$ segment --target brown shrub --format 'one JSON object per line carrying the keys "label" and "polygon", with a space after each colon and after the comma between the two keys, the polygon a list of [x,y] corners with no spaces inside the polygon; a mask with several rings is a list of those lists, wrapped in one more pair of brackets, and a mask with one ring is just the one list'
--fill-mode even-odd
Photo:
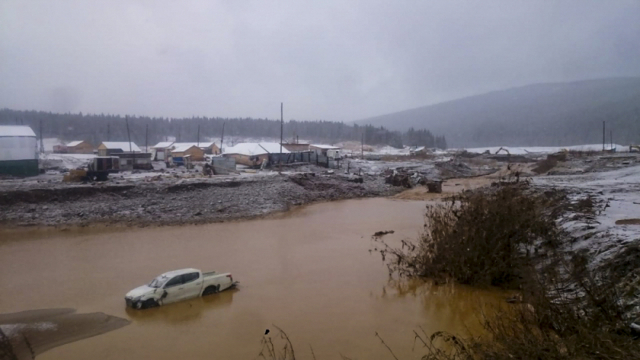
{"label": "brown shrub", "polygon": [[384,245],[381,251],[383,258],[389,258],[387,264],[391,273],[397,273],[403,276],[430,277],[434,278],[449,277],[461,283],[468,284],[497,285],[508,287],[516,287],[531,265],[526,253],[539,239],[546,239],[544,243],[550,245],[554,244],[559,232],[554,219],[547,210],[552,199],[542,195],[527,194],[525,184],[500,187],[490,192],[468,192],[450,199],[446,204],[427,206],[425,230],[417,243],[404,242],[400,249]]}
{"label": "brown shrub", "polygon": [[557,165],[558,161],[555,157],[548,158],[547,159],[539,161],[536,166],[531,170],[537,174],[542,174],[547,172],[553,168]]}

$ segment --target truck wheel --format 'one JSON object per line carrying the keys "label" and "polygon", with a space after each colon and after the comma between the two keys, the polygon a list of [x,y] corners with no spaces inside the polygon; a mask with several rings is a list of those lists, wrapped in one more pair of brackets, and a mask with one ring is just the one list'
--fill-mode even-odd
{"label": "truck wheel", "polygon": [[204,290],[202,295],[204,296],[214,294],[218,292],[218,288],[217,287],[212,285],[213,286],[209,286]]}

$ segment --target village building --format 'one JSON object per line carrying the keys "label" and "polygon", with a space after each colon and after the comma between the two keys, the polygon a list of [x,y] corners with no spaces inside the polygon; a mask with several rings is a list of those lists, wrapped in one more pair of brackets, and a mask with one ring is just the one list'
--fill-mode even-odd
{"label": "village building", "polygon": [[328,158],[335,159],[341,158],[340,153],[341,148],[332,145],[312,144],[308,148],[313,151],[318,155],[324,156]]}
{"label": "village building", "polygon": [[204,154],[211,155],[218,155],[221,153],[219,147],[213,142],[185,142],[181,143],[173,143],[174,146],[181,146],[181,147],[193,145],[201,149],[204,153]]}
{"label": "village building", "polygon": [[38,164],[37,141],[36,135],[30,127],[26,126],[0,126],[0,175],[23,176],[33,176],[38,175],[39,171]]}
{"label": "village building", "polygon": [[80,140],[81,141],[73,141],[68,143],[64,146],[66,150],[65,152],[67,153],[80,154],[93,154],[94,152],[94,148],[89,142]]}
{"label": "village building", "polygon": [[310,151],[310,144],[306,143],[282,143],[282,146],[291,152],[305,152]]}
{"label": "village building", "polygon": [[159,142],[159,143],[151,147],[151,159],[154,161],[164,161],[168,159],[170,152],[173,147],[174,142]]}
{"label": "village building", "polygon": [[278,143],[240,143],[230,147],[226,147],[223,156],[226,157],[234,158],[237,164],[239,164],[254,167],[261,166],[266,162],[273,160],[271,155],[288,154],[291,152]]}
{"label": "village building", "polygon": [[172,160],[175,164],[182,164],[186,163],[188,157],[188,161],[203,161],[205,158],[205,152],[199,147],[194,143],[174,143],[173,147],[170,151],[171,156]]}
{"label": "village building", "polygon": [[140,153],[141,149],[134,143],[124,142],[102,142],[98,147],[98,152],[99,156],[107,156],[116,155],[119,153],[127,152]]}
{"label": "village building", "polygon": [[151,161],[151,153],[133,152],[124,152],[115,153],[113,154],[119,158],[119,170],[128,171],[136,169],[147,170],[152,170],[153,168]]}

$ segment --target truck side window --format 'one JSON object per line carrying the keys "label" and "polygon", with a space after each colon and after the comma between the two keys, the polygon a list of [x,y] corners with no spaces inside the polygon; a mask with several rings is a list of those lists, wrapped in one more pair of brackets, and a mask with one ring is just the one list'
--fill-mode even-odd
{"label": "truck side window", "polygon": [[183,283],[182,276],[180,275],[178,276],[176,276],[170,280],[165,284],[164,288],[169,288],[177,285],[181,285]]}
{"label": "truck side window", "polygon": [[199,278],[199,274],[197,273],[189,273],[183,275],[183,281],[185,284],[196,280]]}

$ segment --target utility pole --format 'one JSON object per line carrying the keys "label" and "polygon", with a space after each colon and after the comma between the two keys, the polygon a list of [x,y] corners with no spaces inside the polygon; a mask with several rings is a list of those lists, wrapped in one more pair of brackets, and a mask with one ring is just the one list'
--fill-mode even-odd
{"label": "utility pole", "polygon": [[145,153],[148,153],[148,124],[146,124],[145,139]]}
{"label": "utility pole", "polygon": [[44,153],[43,136],[43,132],[42,119],[40,119],[39,127],[40,129],[40,152],[43,153]]}
{"label": "utility pole", "polygon": [[364,161],[363,149],[364,143],[364,132],[362,133],[361,148],[361,157]]}
{"label": "utility pole", "polygon": [[610,144],[611,142],[610,150],[613,150],[613,145],[612,134],[612,130],[610,130]]}
{"label": "utility pole", "polygon": [[[280,147],[280,155],[281,153],[282,155],[282,151],[283,133],[283,104],[281,101],[281,130]],[[279,160],[281,161],[281,155]]]}
{"label": "utility pole", "polygon": [[200,126],[198,123],[197,132],[197,145],[199,148],[199,138],[200,130]]}
{"label": "utility pole", "polygon": [[223,122],[221,138],[220,152],[222,155],[223,149],[224,133],[225,122]]}
{"label": "utility pole", "polygon": [[128,115],[126,116],[125,117],[126,124],[128,139],[130,151],[132,154],[132,147],[131,143],[129,127],[128,120]]}
{"label": "utility pole", "polygon": [[603,121],[603,153],[605,150],[605,143],[606,139],[605,141],[606,134],[605,125],[605,121]]}
{"label": "utility pole", "polygon": [[110,141],[110,124],[108,121],[107,126],[107,141]]}

